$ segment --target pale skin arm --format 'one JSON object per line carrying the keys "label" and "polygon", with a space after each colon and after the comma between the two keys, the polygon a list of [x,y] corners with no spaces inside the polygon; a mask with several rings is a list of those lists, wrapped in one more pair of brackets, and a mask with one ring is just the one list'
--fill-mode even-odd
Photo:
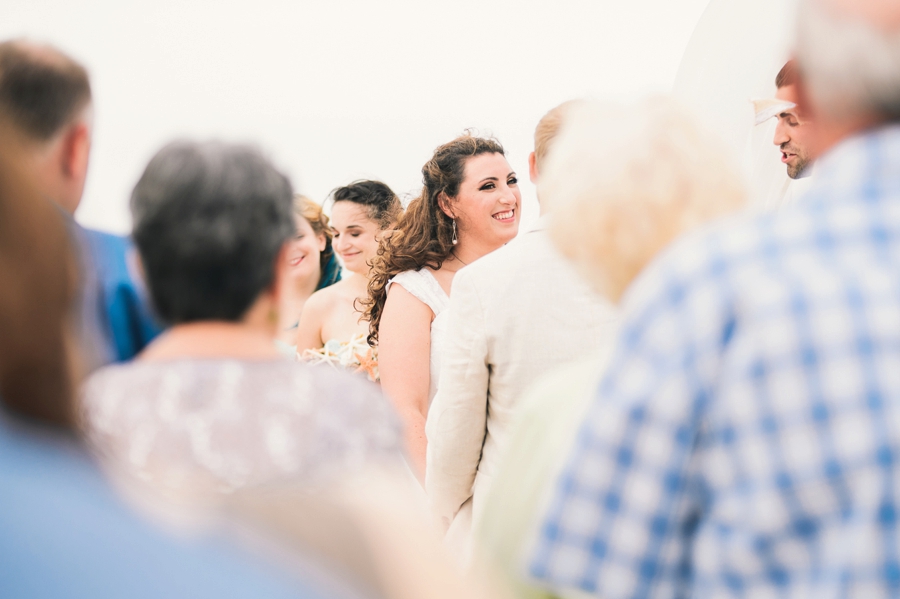
{"label": "pale skin arm", "polygon": [[297,353],[301,356],[306,349],[318,350],[323,347],[325,342],[322,338],[322,327],[329,303],[325,294],[316,291],[307,301],[301,313],[297,331]]}
{"label": "pale skin arm", "polygon": [[420,482],[424,481],[426,447],[425,424],[428,408],[430,381],[430,368],[431,324],[434,316],[430,308],[396,283],[391,286],[379,324],[378,361],[382,388],[386,396],[391,399],[404,424],[407,449],[412,468]]}

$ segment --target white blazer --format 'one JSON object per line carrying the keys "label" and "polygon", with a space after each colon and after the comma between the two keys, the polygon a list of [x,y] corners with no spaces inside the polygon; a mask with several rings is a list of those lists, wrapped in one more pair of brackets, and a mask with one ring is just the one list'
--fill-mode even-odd
{"label": "white blazer", "polygon": [[614,331],[615,309],[593,292],[551,243],[542,221],[537,230],[522,234],[511,243],[460,270],[454,277],[438,391],[427,416],[426,489],[431,506],[447,536],[447,543],[464,562],[468,560],[473,512],[475,517],[508,439],[522,394],[543,373],[597,351],[609,342]]}

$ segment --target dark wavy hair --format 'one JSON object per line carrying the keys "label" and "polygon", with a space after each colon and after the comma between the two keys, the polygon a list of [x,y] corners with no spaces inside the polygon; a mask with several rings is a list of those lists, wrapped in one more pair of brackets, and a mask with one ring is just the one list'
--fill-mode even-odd
{"label": "dark wavy hair", "polygon": [[377,255],[373,262],[373,271],[369,283],[369,298],[364,304],[366,311],[364,318],[369,321],[368,343],[373,346],[377,343],[380,320],[386,299],[388,283],[393,276],[408,270],[419,270],[426,266],[438,271],[453,249],[453,221],[441,207],[456,198],[463,180],[466,162],[473,157],[488,153],[506,155],[503,147],[497,140],[477,137],[468,133],[436,148],[432,158],[422,167],[423,189],[420,195],[412,200],[394,230],[382,238]]}
{"label": "dark wavy hair", "polygon": [[387,229],[395,223],[402,212],[402,205],[398,196],[383,182],[372,180],[358,180],[346,186],[340,187],[333,190],[330,197],[332,204],[342,201],[354,202],[367,208],[369,218],[377,222],[381,229]]}

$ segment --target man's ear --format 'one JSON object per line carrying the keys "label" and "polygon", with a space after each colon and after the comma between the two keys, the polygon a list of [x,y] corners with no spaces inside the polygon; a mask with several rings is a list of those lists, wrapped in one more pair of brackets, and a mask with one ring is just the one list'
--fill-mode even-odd
{"label": "man's ear", "polygon": [[529,173],[530,179],[532,183],[537,184],[538,172],[536,162],[536,156],[535,152],[531,152],[528,157]]}
{"label": "man's ear", "polygon": [[77,122],[69,128],[64,137],[61,156],[62,164],[62,172],[71,179],[78,181],[85,181],[87,173],[91,144],[91,134],[89,126],[83,122]]}

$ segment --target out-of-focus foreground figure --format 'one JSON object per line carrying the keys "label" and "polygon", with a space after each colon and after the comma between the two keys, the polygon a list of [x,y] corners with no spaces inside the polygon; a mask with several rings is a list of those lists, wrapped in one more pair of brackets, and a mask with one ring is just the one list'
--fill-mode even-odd
{"label": "out-of-focus foreground figure", "polygon": [[[584,276],[613,303],[620,303],[623,293],[650,261],[677,237],[717,217],[740,209],[746,198],[735,169],[717,139],[706,133],[687,111],[669,100],[658,99],[630,108],[589,100],[574,108],[551,152],[538,186],[542,200],[552,210],[549,230],[561,252],[571,258]],[[608,343],[541,378],[519,401],[521,413],[509,435],[507,450],[503,456],[476,527],[476,563],[489,571],[492,566],[514,588],[516,597],[540,597],[546,594],[521,578],[521,561],[534,531],[540,524],[541,504],[568,455],[568,451],[600,378],[605,372],[612,344]]]}
{"label": "out-of-focus foreground figure", "polygon": [[152,342],[132,363],[104,366],[85,383],[83,398],[86,421],[93,442],[114,463],[172,497],[194,497],[285,481],[345,480],[383,462],[402,463],[400,430],[392,409],[377,386],[328,368],[313,368],[282,356],[274,343],[282,297],[292,278],[287,258],[295,235],[291,184],[256,148],[218,143],[173,142],[156,153],[136,186],[131,199],[135,238],[151,294],[160,316],[172,327]]}
{"label": "out-of-focus foreground figure", "polygon": [[[79,370],[70,353],[70,305],[75,289],[75,266],[68,243],[66,227],[58,210],[40,195],[26,160],[8,140],[14,133],[0,117],[0,242],[0,425],[0,596],[10,599],[38,597],[100,598],[217,597],[257,597],[312,598],[346,596],[302,578],[302,568],[294,575],[247,552],[219,534],[178,541],[134,515],[116,497],[74,433],[73,376]],[[324,571],[316,580],[326,584],[331,575]]]}
{"label": "out-of-focus foreground figure", "polygon": [[82,392],[84,418],[89,437],[118,482],[135,497],[165,497],[168,507],[165,516],[188,520],[223,509],[235,511],[300,554],[317,558],[326,572],[338,570],[347,587],[364,596],[401,598],[470,596],[478,593],[454,574],[427,526],[425,510],[405,467],[399,421],[378,386],[348,373],[310,366],[282,356],[274,344],[282,295],[292,276],[289,260],[295,229],[290,182],[254,147],[220,143],[175,142],[163,148],[150,162],[132,194],[134,235],[152,297],[161,317],[171,326],[130,363],[105,366],[91,375]]}
{"label": "out-of-focus foreground figure", "polygon": [[22,158],[22,165],[32,176],[40,196],[55,203],[68,215],[67,224],[78,257],[80,321],[83,325],[79,341],[79,352],[90,370],[102,364],[132,359],[161,329],[150,310],[144,290],[132,262],[133,250],[129,239],[80,227],[72,218],[81,201],[88,170],[94,117],[90,84],[87,72],[81,65],[54,48],[21,40],[0,42],[0,112],[7,116],[10,127],[5,141],[15,147]]}
{"label": "out-of-focus foreground figure", "polygon": [[[798,22],[797,54],[799,99],[817,122],[811,151],[819,158],[811,192],[778,214],[725,223],[679,243],[648,268],[623,296],[623,330],[546,512],[527,565],[536,581],[563,595],[573,591],[607,597],[815,596],[894,597],[900,590],[900,544],[897,485],[900,434],[892,424],[900,417],[900,250],[900,50],[900,3],[850,0],[804,0]],[[615,290],[626,278],[607,274],[600,281]],[[629,261],[623,261],[619,273],[627,275]]]}

